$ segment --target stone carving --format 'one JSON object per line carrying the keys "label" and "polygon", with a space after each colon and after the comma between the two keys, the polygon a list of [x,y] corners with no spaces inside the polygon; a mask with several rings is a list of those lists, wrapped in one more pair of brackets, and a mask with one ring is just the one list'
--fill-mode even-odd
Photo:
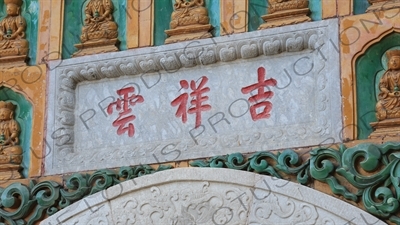
{"label": "stone carving", "polygon": [[389,9],[396,8],[400,7],[400,1],[396,0],[368,0],[368,1],[371,5],[371,6],[367,8],[366,12],[376,11],[383,10],[387,10]]}
{"label": "stone carving", "polygon": [[[101,68],[113,66],[118,69],[113,74],[118,79],[122,79],[126,76],[132,78],[136,75],[146,74],[142,76],[150,87],[154,82],[148,82],[147,72],[152,71],[159,71],[160,77],[173,71],[186,67],[200,66],[226,61],[241,59],[255,56],[272,55],[287,51],[292,44],[287,40],[302,37],[304,41],[302,49],[313,49],[314,46],[309,45],[310,37],[326,40],[326,29],[337,29],[337,23],[333,20],[307,23],[303,30],[289,31],[278,34],[269,30],[258,31],[253,34],[239,34],[229,40],[215,40],[215,44],[209,39],[202,40],[200,44],[193,43],[184,48],[178,44],[159,46],[156,51],[144,49],[117,53],[98,61],[74,59],[69,60],[51,72],[52,95],[56,96],[49,106],[49,116],[55,119],[49,119],[48,127],[54,128],[47,133],[50,144],[54,149],[46,159],[46,173],[51,174],[63,172],[75,172],[83,169],[81,160],[85,161],[84,165],[89,166],[91,170],[101,168],[97,166],[110,167],[117,167],[117,164],[110,165],[98,164],[98,160],[113,158],[106,163],[114,163],[114,159],[118,154],[99,149],[95,156],[85,151],[79,151],[76,146],[78,142],[76,130],[81,119],[75,117],[75,121],[64,117],[72,114],[76,115],[78,86],[83,85],[88,82],[98,81],[108,77],[108,73]],[[293,126],[291,130],[297,134],[289,134],[286,126],[275,127],[274,132],[261,132],[258,139],[246,139],[255,135],[252,131],[239,136],[239,141],[247,145],[252,145],[264,143],[261,149],[282,148],[281,143],[287,142],[288,134],[292,140],[309,140],[310,136],[322,138],[328,135],[332,136],[334,127],[341,126],[331,121],[321,119],[310,125],[305,124]],[[327,87],[332,86],[332,76],[326,72],[325,61],[321,60],[322,63],[315,64],[313,68],[318,72],[318,85],[308,76],[304,76],[303,82],[299,82],[290,78],[284,78],[285,83],[279,86],[282,90],[289,82],[300,90],[296,93],[306,96],[318,86],[318,99],[316,99],[316,110],[314,116],[322,117],[331,111],[332,97],[327,94]],[[150,159],[155,160],[151,153],[160,151],[162,147],[171,143],[171,141],[162,141],[158,143],[137,144],[128,150],[119,149],[119,155],[124,155],[134,153],[142,158],[125,157],[116,161],[119,165],[122,159],[126,165],[134,165],[139,162],[146,163]],[[190,153],[199,148],[218,148],[224,143],[223,139],[230,139],[231,135],[222,136],[215,138],[199,139],[199,145],[195,145],[192,140],[172,140],[176,147],[184,152],[180,157],[187,157],[187,149],[191,149]],[[277,104],[287,105],[285,99],[293,99],[293,95],[285,92],[284,96],[277,95]],[[272,41],[280,48],[276,51],[264,51],[266,45]],[[288,108],[286,118],[295,117]],[[168,58],[172,66],[166,69],[167,63],[163,61]],[[282,76],[293,76],[282,71]],[[301,65],[305,61],[304,57],[297,66]],[[298,67],[299,73],[307,72]],[[288,26],[286,30],[292,30]],[[293,48],[294,51],[301,48]],[[52,136],[53,131],[57,134]],[[65,153],[61,157],[61,152]],[[225,154],[221,152],[216,154]]]}
{"label": "stone carving", "polygon": [[[393,197],[398,195],[400,191],[398,176],[400,157],[396,156],[400,148],[400,143],[388,142],[386,144],[378,145],[367,143],[360,144],[350,148],[343,145],[338,149],[319,147],[310,151],[310,158],[306,160],[301,160],[300,154],[292,150],[285,150],[277,155],[275,155],[270,152],[259,152],[247,157],[239,153],[230,154],[225,156],[216,156],[206,160],[200,160],[192,161],[189,165],[199,167],[224,168],[247,171],[256,171],[257,173],[268,174],[275,177],[281,178],[281,173],[297,175],[297,182],[305,185],[309,183],[309,179],[317,180],[328,184],[332,192],[354,202],[362,202],[364,208],[372,214],[388,220],[399,225],[400,219],[397,214],[400,212],[399,201]],[[262,218],[269,218],[271,213],[269,209],[264,207],[261,213]],[[384,193],[385,197],[384,201],[377,201],[373,198],[380,193]],[[257,196],[269,195],[271,185],[265,185],[268,189],[265,195],[257,193]],[[387,184],[392,182],[393,189],[389,188]],[[317,222],[310,221],[310,224],[322,224]],[[374,174],[366,174],[370,171],[374,171]],[[338,166],[334,166],[335,162],[339,162]],[[280,205],[272,202],[274,206]],[[381,161],[385,159],[389,159],[389,161]],[[363,157],[363,161],[358,161]],[[298,195],[300,197],[307,195]],[[255,224],[263,224],[259,222]]]}
{"label": "stone carving", "polygon": [[5,0],[7,16],[0,21],[0,63],[1,67],[7,68],[12,67],[22,66],[26,65],[27,56],[29,49],[29,44],[25,37],[26,23],[25,19],[21,16],[21,7],[23,3],[22,0]]}
{"label": "stone carving", "polygon": [[250,223],[251,225],[260,224],[322,224],[317,222],[318,217],[319,219],[319,214],[317,209],[314,205],[305,203],[294,199],[291,199],[286,196],[266,192],[261,196],[269,196],[264,199],[256,201],[253,207]]}
{"label": "stone carving", "polygon": [[[235,225],[246,224],[344,224],[365,224],[366,221],[381,225],[383,222],[364,211],[340,200],[304,186],[287,181],[247,172],[215,168],[202,169],[196,168],[180,168],[161,172],[120,183],[101,192],[92,195],[78,202],[63,209],[40,223],[44,225],[57,224],[74,224],[73,221],[83,222],[88,221],[88,214],[99,215],[96,211],[101,211],[102,217],[112,215],[107,224],[171,224],[175,225],[198,224],[231,224]],[[104,171],[102,178],[104,182],[116,180],[114,175],[109,172]],[[80,184],[73,189],[84,191],[81,187],[90,183],[78,182],[79,176],[75,176],[74,184]],[[233,179],[237,177],[241,179]]]}
{"label": "stone carving", "polygon": [[[131,224],[163,224],[165,223],[177,225],[196,224],[213,224],[213,220],[217,224],[225,224],[231,220],[237,222],[241,221],[237,216],[245,212],[239,201],[230,201],[244,192],[235,188],[219,191],[215,190],[216,185],[212,185],[208,182],[201,183],[193,183],[192,188],[186,184],[181,184],[186,187],[184,188],[166,191],[170,185],[158,187],[156,186],[151,187],[143,194],[149,196],[145,199],[141,199],[138,201],[130,196],[126,200],[113,202],[112,205],[118,206],[121,205],[130,205],[129,214],[134,214],[136,218],[127,218],[131,221],[135,221]],[[248,205],[250,199],[245,197],[241,200],[244,205]],[[242,217],[241,225],[245,223]],[[232,210],[227,210],[229,206]],[[236,215],[232,215],[234,211]]]}
{"label": "stone carving", "polygon": [[290,24],[294,24],[309,21],[312,19],[306,15],[310,12],[308,7],[309,1],[307,0],[270,0],[268,8],[268,14],[261,17],[266,22],[257,29],[263,29],[281,26]]}
{"label": "stone carving", "polygon": [[19,140],[20,128],[18,122],[14,118],[14,113],[16,106],[10,102],[0,101],[0,180],[15,179],[22,178],[18,171],[20,168],[20,164],[22,161],[22,149],[19,145]]}
{"label": "stone carving", "polygon": [[388,70],[384,74],[380,80],[379,85],[380,92],[378,96],[378,101],[376,105],[376,116],[379,122],[374,122],[370,124],[375,130],[370,136],[370,138],[381,137],[386,135],[389,136],[397,136],[400,131],[400,50],[391,50],[386,53],[388,61]]}
{"label": "stone carving", "polygon": [[112,15],[113,11],[113,4],[111,0],[90,0],[85,9],[85,23],[82,29],[81,42],[80,44],[76,44],[75,47],[78,48],[78,52],[74,53],[72,57],[78,56],[101,53],[118,51],[118,48],[116,46],[118,42],[118,27],[114,20]]}
{"label": "stone carving", "polygon": [[197,39],[208,38],[213,36],[209,31],[211,31],[212,27],[209,23],[208,11],[204,6],[204,0],[175,0],[174,11],[171,15],[170,30],[165,30],[166,34],[170,36],[165,42],[166,44],[173,43],[181,41]]}
{"label": "stone carving", "polygon": [[388,64],[388,69],[382,77],[379,84],[380,93],[379,94],[379,100],[376,106],[378,120],[383,120],[389,118],[400,118],[400,50],[395,50],[387,52]]}

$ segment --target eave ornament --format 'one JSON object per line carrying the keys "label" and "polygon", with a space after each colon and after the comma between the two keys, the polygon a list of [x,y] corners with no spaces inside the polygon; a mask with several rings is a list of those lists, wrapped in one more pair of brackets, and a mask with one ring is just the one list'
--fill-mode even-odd
{"label": "eave ornament", "polygon": [[204,0],[176,0],[174,6],[174,11],[171,15],[170,30],[165,31],[169,38],[165,39],[165,44],[173,43],[182,41],[191,40],[197,39],[208,38],[212,37],[211,31],[213,27],[209,24],[209,20],[207,8],[204,7]]}
{"label": "eave ornament", "polygon": [[22,66],[26,65],[27,56],[29,49],[29,44],[25,37],[26,23],[25,19],[21,16],[21,7],[23,3],[22,0],[4,0],[6,7],[7,16],[0,21],[0,67],[7,68]]}
{"label": "eave ornament", "polygon": [[311,21],[311,18],[306,15],[310,12],[308,7],[309,1],[307,0],[271,0],[267,10],[268,14],[261,17],[266,22],[262,24],[258,29],[263,29],[282,26],[291,24],[295,24],[303,22]]}
{"label": "eave ornament", "polygon": [[81,43],[75,45],[76,48],[78,48],[78,52],[74,53],[72,57],[79,56],[88,55],[102,53],[119,51],[116,46],[118,43],[118,26],[114,21],[112,13],[114,8],[111,0],[90,0],[85,9],[85,16],[84,25],[82,29]]}

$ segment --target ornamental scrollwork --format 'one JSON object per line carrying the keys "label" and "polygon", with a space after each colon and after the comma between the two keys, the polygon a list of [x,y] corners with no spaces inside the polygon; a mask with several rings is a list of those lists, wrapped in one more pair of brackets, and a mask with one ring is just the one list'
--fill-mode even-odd
{"label": "ornamental scrollwork", "polygon": [[99,170],[90,175],[76,173],[65,180],[65,185],[52,181],[43,181],[36,184],[31,180],[29,185],[24,185],[18,182],[12,184],[5,188],[0,188],[0,224],[21,225],[31,225],[44,218],[44,215],[50,216],[79,200],[127,180],[131,180],[138,177],[171,168],[171,166],[159,166],[156,170],[146,164],[134,167],[122,167],[117,171],[105,169]]}
{"label": "ornamental scrollwork", "polygon": [[279,178],[283,178],[292,175],[297,177],[297,182],[306,185],[311,183],[316,180],[327,183],[334,194],[339,195],[350,201],[357,202],[361,201],[366,210],[370,213],[381,218],[395,223],[400,225],[400,178],[400,143],[387,142],[386,144],[378,145],[368,143],[360,144],[351,148],[347,148],[342,144],[338,150],[322,147],[311,150],[309,159],[302,161],[300,155],[293,150],[285,150],[276,154],[269,152],[258,152],[246,158],[243,154],[237,153],[224,156],[219,156],[213,157],[207,160],[198,160],[191,162],[191,166],[200,167],[227,168],[254,172]]}
{"label": "ornamental scrollwork", "polygon": [[[400,210],[399,206],[400,192],[400,143],[389,142],[381,145],[366,143],[349,148],[342,145],[337,149],[320,147],[309,151],[310,155],[306,160],[296,151],[288,149],[276,154],[269,152],[258,152],[248,156],[238,153],[221,156],[216,156],[206,160],[198,160],[190,162],[190,167],[205,167],[234,169],[268,175],[279,178],[287,179],[294,176],[299,184],[309,185],[316,181],[327,183],[333,193],[353,202],[361,202],[366,211],[382,219],[400,224]],[[131,180],[141,176],[172,168],[172,166],[160,166],[156,170],[146,164],[134,167],[123,167],[116,171],[107,169],[99,170],[91,174],[82,174],[76,173],[72,175],[62,184],[52,181],[45,181],[35,184],[32,180],[28,186],[20,183],[14,183],[5,188],[0,188],[0,223],[17,224],[32,224],[42,219],[46,215],[50,216],[79,200],[127,180]]]}

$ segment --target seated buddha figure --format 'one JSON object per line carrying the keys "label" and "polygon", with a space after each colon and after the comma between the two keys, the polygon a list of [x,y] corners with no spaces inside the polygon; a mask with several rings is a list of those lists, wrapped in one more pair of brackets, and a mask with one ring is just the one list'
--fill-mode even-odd
{"label": "seated buddha figure", "polygon": [[174,6],[174,11],[171,15],[170,29],[174,29],[181,26],[194,25],[205,25],[209,24],[209,20],[208,13],[207,9],[203,6],[204,4],[204,0],[192,0],[188,1],[184,0],[176,0]]}
{"label": "seated buddha figure", "polygon": [[118,28],[117,24],[113,20],[113,15],[112,17],[113,9],[113,4],[111,0],[90,0],[85,9],[85,13],[86,17],[85,19],[85,23],[82,29],[81,42],[84,43],[91,40],[97,39],[113,39],[118,37]]}
{"label": "seated buddha figure", "polygon": [[386,119],[396,118],[400,118],[400,50],[392,50],[387,52],[388,64],[388,70],[384,74],[380,80],[379,85],[380,92],[378,96],[378,101],[376,107],[376,115],[379,121]]}
{"label": "seated buddha figure", "polygon": [[4,0],[6,7],[7,16],[0,21],[0,57],[10,56],[25,55],[27,54],[29,46],[28,42],[25,38],[26,21],[20,14],[20,8],[22,5],[22,0]]}
{"label": "seated buddha figure", "polygon": [[19,140],[20,128],[17,121],[13,117],[16,106],[9,102],[0,101],[0,164],[17,163],[21,163],[21,159],[22,149],[19,145]]}
{"label": "seated buddha figure", "polygon": [[307,8],[308,6],[308,0],[272,0],[268,8],[268,13],[270,14],[279,11],[290,10]]}
{"label": "seated buddha figure", "polygon": [[310,12],[308,5],[309,5],[309,0],[268,0],[267,14],[260,17],[266,22],[259,26],[258,30],[288,25],[290,24],[294,24],[311,21],[311,19],[308,15]]}

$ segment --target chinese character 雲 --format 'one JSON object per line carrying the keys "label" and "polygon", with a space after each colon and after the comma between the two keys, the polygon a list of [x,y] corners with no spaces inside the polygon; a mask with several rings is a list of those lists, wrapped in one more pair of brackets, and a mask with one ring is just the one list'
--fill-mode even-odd
{"label": "chinese character \u96f2", "polygon": [[129,137],[133,137],[135,132],[134,126],[131,122],[137,117],[132,114],[132,108],[136,103],[140,103],[144,102],[144,98],[140,95],[134,94],[135,90],[134,87],[126,87],[116,91],[118,95],[122,96],[122,99],[118,98],[116,101],[111,103],[107,108],[107,112],[110,116],[113,112],[114,107],[119,113],[119,117],[111,124],[115,127],[118,127],[117,132],[118,135],[121,135],[127,132]]}

